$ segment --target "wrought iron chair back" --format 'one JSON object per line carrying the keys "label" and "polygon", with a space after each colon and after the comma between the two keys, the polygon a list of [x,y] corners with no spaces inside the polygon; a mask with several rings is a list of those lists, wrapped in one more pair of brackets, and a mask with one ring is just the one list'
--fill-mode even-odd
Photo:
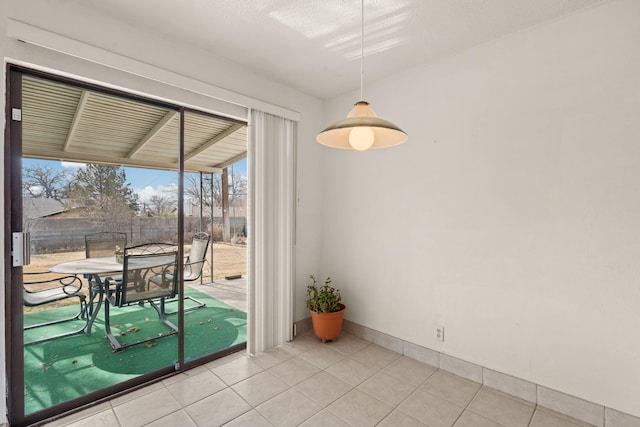
{"label": "wrought iron chair back", "polygon": [[119,306],[150,300],[169,298],[173,298],[177,293],[177,275],[175,274],[177,266],[177,252],[169,253],[125,254],[121,288],[120,286],[121,294],[118,298]]}
{"label": "wrought iron chair back", "polygon": [[[25,325],[23,330],[28,330],[79,319],[81,317],[85,317],[87,313],[87,302],[85,294],[81,292],[83,284],[82,280],[78,277],[74,275],[70,275],[51,277],[53,273],[45,272],[33,272],[29,273],[24,273],[23,290],[23,304],[27,307],[35,307],[62,301],[68,299],[78,298],[79,302],[79,309],[78,313],[70,317],[66,317],[54,319],[34,324]],[[41,342],[65,336],[76,334],[85,331],[86,325],[79,329],[64,333],[41,337],[37,339],[25,341],[25,345]]]}
{"label": "wrought iron chair back", "polygon": [[146,243],[128,247],[126,249],[126,253],[130,255],[157,254],[177,252],[177,246],[171,243],[157,243]]}
{"label": "wrought iron chair back", "polygon": [[[165,305],[166,300],[175,297],[178,292],[178,285],[176,272],[177,264],[177,252],[131,254],[127,252],[124,257],[123,270],[121,279],[106,278],[105,283],[106,292],[105,303],[105,331],[114,351],[118,351],[128,347],[172,335],[178,332],[177,326],[168,320]],[[149,303],[157,313],[160,320],[170,328],[169,332],[158,336],[151,337],[129,344],[121,344],[111,331],[110,306],[117,307],[123,307],[133,304],[141,304]]]}

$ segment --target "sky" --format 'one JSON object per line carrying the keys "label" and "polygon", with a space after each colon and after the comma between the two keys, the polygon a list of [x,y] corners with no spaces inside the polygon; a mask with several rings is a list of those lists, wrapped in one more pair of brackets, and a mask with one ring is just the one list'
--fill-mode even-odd
{"label": "sky", "polygon": [[[134,190],[139,196],[141,202],[149,202],[150,198],[155,194],[161,194],[166,190],[171,190],[177,186],[178,180],[177,172],[173,171],[168,171],[127,167],[123,167],[127,180],[131,185]],[[22,168],[25,168],[39,164],[48,166],[56,170],[73,172],[79,168],[84,167],[84,164],[80,163],[65,162],[49,160],[40,160],[23,158]],[[246,158],[234,164],[233,169],[234,173],[246,176]],[[231,173],[231,165],[228,172]]]}

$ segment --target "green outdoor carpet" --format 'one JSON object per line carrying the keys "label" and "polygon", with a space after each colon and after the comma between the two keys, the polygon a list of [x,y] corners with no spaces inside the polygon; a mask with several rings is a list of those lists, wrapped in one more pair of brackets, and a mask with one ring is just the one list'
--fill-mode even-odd
{"label": "green outdoor carpet", "polygon": [[[26,346],[24,351],[25,373],[25,415],[164,367],[171,366],[177,361],[178,347],[178,336],[174,335],[131,347],[113,354],[104,330],[104,312],[102,308],[93,326],[91,336],[82,333]],[[185,313],[185,360],[190,361],[246,341],[246,313],[231,307],[216,299],[188,288],[185,293],[205,303],[206,307],[193,310]],[[135,306],[111,309],[111,319],[112,331],[121,343],[131,343],[168,332],[169,328],[159,320],[154,308],[145,303],[145,307]],[[25,331],[25,341],[81,328],[85,320],[72,321]],[[77,305],[29,313],[24,316],[25,325],[38,323],[45,320],[70,316],[79,309]],[[177,310],[177,301],[167,305],[167,311]],[[178,315],[167,316],[176,326]],[[185,299],[185,309],[193,302]]]}

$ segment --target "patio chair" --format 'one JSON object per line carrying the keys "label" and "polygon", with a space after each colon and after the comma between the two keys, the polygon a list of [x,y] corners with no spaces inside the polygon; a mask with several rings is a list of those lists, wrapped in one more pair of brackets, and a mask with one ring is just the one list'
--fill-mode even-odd
{"label": "patio chair", "polygon": [[[175,252],[177,250],[177,246],[171,243],[145,243],[126,248],[126,253],[131,255],[152,254],[158,254]],[[168,315],[177,313],[177,311],[164,312]],[[173,300],[165,302],[174,302]]]}
{"label": "patio chair", "polygon": [[85,235],[85,246],[86,258],[113,256],[116,246],[122,249],[126,248],[127,244],[127,234],[120,232],[100,232],[96,233]]}
{"label": "patio chair", "polygon": [[[124,250],[127,244],[127,234],[122,232],[114,232],[105,231],[86,235],[85,236],[85,250],[86,258],[92,258],[113,256],[117,248]],[[99,275],[98,277],[103,280],[109,276],[103,275]],[[99,286],[94,286],[93,289],[99,291],[101,287]],[[112,276],[115,278],[120,279],[121,277]],[[91,281],[91,276],[86,278]]]}
{"label": "patio chair", "polygon": [[[198,279],[202,276],[203,267],[206,260],[206,255],[210,240],[210,235],[204,232],[198,232],[194,234],[190,252],[185,258],[183,278],[183,282],[192,282]],[[192,296],[188,295],[183,299],[192,301],[196,304],[184,309],[185,312],[205,307],[207,304]],[[166,314],[174,314],[178,311],[170,311]]]}
{"label": "patio chair", "polygon": [[177,246],[171,243],[146,243],[132,246],[126,248],[126,253],[131,255],[152,254],[172,253],[177,251]]}
{"label": "patio chair", "polygon": [[[115,352],[125,348],[176,334],[179,328],[167,319],[167,314],[164,309],[166,300],[177,296],[178,287],[175,273],[177,266],[177,251],[162,253],[132,254],[125,253],[123,267],[122,280],[110,278],[105,279],[105,331]],[[121,344],[111,331],[110,306],[117,307],[123,307],[148,302],[156,311],[160,320],[170,328],[169,332],[127,344]]]}
{"label": "patio chair", "polygon": [[[93,258],[115,256],[114,254],[117,249],[125,250],[127,243],[127,234],[123,232],[104,231],[90,234],[85,234],[85,252],[86,258]],[[107,277],[111,277],[116,280],[121,280],[122,276],[115,272],[111,275],[107,274],[93,275],[85,275],[85,278],[89,283],[92,298],[89,302],[89,314],[95,319],[94,311],[99,311],[103,296],[103,282]],[[97,308],[94,308],[94,299],[97,294],[98,298]],[[100,281],[100,283],[95,282]]]}
{"label": "patio chair", "polygon": [[204,232],[196,232],[194,235],[190,252],[185,261],[184,278],[182,279],[186,282],[190,282],[199,279],[202,275],[204,265],[206,258],[207,251],[210,241],[210,235]]}
{"label": "patio chair", "polygon": [[[70,317],[55,319],[31,325],[24,326],[24,330],[28,330],[70,321],[85,317],[87,313],[87,306],[86,297],[81,291],[83,283],[81,279],[75,275],[71,275],[43,278],[50,272],[34,272],[30,273],[24,273],[25,280],[23,282],[23,305],[27,307],[35,307],[53,303],[67,299],[78,298],[80,307],[78,313]],[[24,343],[24,345],[32,344],[83,332],[86,328],[86,324],[82,328],[71,331],[29,341]]]}
{"label": "patio chair", "polygon": [[[192,245],[189,255],[185,257],[183,279],[184,282],[191,282],[199,279],[202,275],[203,267],[206,260],[206,255],[210,240],[209,234],[203,232],[199,232],[194,234]],[[176,246],[170,243],[146,243],[126,248],[126,252],[130,254],[159,253],[163,253],[175,251]],[[189,295],[184,297],[196,304],[185,309],[185,311],[189,311],[204,307],[207,304]],[[169,311],[165,313],[169,315],[177,313],[176,311]]]}

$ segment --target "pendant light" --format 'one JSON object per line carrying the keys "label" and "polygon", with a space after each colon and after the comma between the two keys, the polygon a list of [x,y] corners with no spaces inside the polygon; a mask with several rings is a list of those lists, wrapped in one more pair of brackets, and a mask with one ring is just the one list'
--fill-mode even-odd
{"label": "pendant light", "polygon": [[[399,127],[388,121],[378,118],[376,114],[366,101],[362,100],[356,103],[345,119],[335,122],[317,135],[316,139],[320,144],[334,148],[351,149],[361,151],[394,146],[403,143],[408,139],[408,135]],[[364,0],[361,0],[361,24],[362,28],[361,41],[361,74],[360,91],[361,99],[364,99],[363,92],[364,70]]]}

